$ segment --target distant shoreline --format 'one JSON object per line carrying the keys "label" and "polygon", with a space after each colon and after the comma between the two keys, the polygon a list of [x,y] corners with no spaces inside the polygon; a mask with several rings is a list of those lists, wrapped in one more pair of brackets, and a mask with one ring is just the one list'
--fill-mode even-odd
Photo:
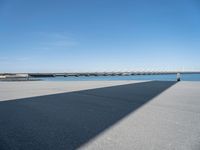
{"label": "distant shoreline", "polygon": [[28,78],[3,78],[1,79],[0,77],[0,81],[4,81],[2,82],[6,81],[4,82],[8,81],[12,82],[13,81],[41,81],[41,79],[30,78],[26,79]]}
{"label": "distant shoreline", "polygon": [[[109,76],[102,76],[104,75],[98,76],[70,76],[62,77],[64,76],[46,77],[34,77],[22,75],[18,76],[14,75],[0,76],[0,82],[2,81],[4,82],[9,81],[7,82],[27,81],[106,81],[125,80],[146,80],[169,81],[176,81],[177,79],[177,75],[175,74],[161,74],[159,75],[127,75],[119,76],[121,75]],[[200,81],[200,74],[181,74],[181,81]]]}

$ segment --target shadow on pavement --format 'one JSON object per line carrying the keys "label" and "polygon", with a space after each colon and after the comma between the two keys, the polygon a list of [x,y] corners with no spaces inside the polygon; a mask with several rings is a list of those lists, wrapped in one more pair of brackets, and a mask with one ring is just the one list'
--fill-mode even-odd
{"label": "shadow on pavement", "polygon": [[131,113],[176,83],[172,81],[152,81],[150,82],[145,82],[123,85],[102,88],[66,93],[20,99],[9,101],[0,102],[0,150],[63,150],[76,149],[87,142]]}

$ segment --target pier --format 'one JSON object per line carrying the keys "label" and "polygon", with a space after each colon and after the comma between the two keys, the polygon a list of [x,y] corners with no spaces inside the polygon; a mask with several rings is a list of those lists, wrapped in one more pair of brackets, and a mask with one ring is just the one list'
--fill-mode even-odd
{"label": "pier", "polygon": [[200,71],[196,72],[192,71],[183,71],[185,72],[177,71],[131,71],[129,72],[82,72],[66,73],[29,73],[27,74],[31,77],[55,77],[59,76],[68,77],[72,76],[76,77],[83,76],[89,77],[90,76],[122,76],[139,75],[158,75],[175,74],[179,73],[184,74],[200,74]]}
{"label": "pier", "polygon": [[48,77],[56,77],[60,76],[65,77],[79,77],[83,76],[87,77],[94,76],[126,76],[143,75],[159,75],[176,74],[178,73],[183,74],[200,74],[200,71],[130,71],[128,72],[75,72],[57,73],[0,73],[0,79],[7,78],[26,78],[31,77],[35,78]]}
{"label": "pier", "polygon": [[31,82],[2,82],[0,86],[0,144],[1,150],[15,149],[26,150],[42,150],[46,149],[57,150],[76,150],[74,149],[89,150],[99,149],[112,150],[133,149],[146,150],[150,149],[155,150],[169,150],[173,149],[180,150],[199,150],[200,146],[200,103],[199,96],[200,82],[153,81],[86,81],[88,82],[81,81],[53,82],[43,81]]}

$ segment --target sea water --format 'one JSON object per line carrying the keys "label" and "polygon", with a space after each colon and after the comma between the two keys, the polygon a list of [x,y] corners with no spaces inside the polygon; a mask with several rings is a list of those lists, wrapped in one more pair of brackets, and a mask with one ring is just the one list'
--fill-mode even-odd
{"label": "sea water", "polygon": [[[96,80],[104,81],[109,80],[107,81],[116,80],[153,80],[170,81],[176,81],[176,74],[168,74],[166,75],[138,75],[120,76],[88,76],[70,77],[51,77],[39,78],[39,79],[47,81],[98,81]],[[200,81],[200,74],[181,74],[181,80],[184,81]]]}

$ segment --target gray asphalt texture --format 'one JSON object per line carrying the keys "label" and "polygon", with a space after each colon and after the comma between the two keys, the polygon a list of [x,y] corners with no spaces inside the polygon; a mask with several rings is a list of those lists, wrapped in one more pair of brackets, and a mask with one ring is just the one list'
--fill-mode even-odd
{"label": "gray asphalt texture", "polygon": [[[66,89],[66,91],[62,88],[53,94],[54,84],[58,84],[56,90],[61,83],[55,83],[50,87],[47,82],[37,82],[43,87],[48,86],[45,92],[37,94],[29,92],[34,89],[30,87],[21,93],[21,99],[19,93],[20,83],[17,83],[18,89],[8,88],[13,83],[6,83],[0,84],[1,91],[0,102],[0,150],[55,150],[88,149],[105,149],[112,150],[119,149],[158,150],[162,149],[169,150],[200,150],[200,82],[184,82],[162,81],[154,81],[130,83],[130,82],[119,83],[115,82],[102,85],[102,83],[94,81],[89,87],[86,81],[80,88]],[[33,83],[21,83],[21,85],[31,84]],[[48,88],[52,90],[49,94]],[[78,83],[70,83],[69,86],[73,84]]]}

